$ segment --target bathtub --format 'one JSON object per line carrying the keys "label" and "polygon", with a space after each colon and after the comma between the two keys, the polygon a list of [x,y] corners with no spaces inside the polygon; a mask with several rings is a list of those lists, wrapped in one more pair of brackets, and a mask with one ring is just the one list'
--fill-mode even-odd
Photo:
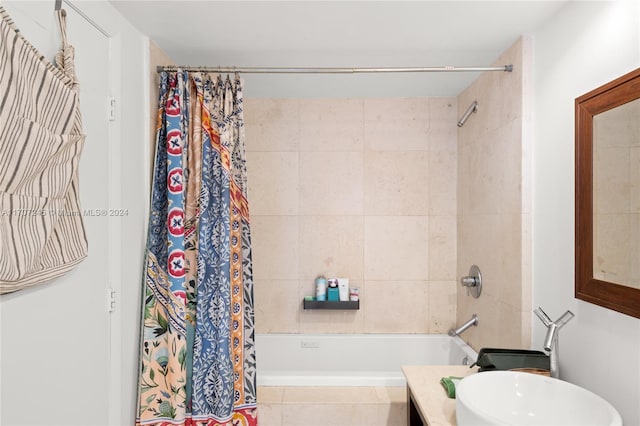
{"label": "bathtub", "polygon": [[257,382],[258,386],[405,386],[406,383],[401,369],[402,365],[460,365],[474,362],[478,354],[460,338],[446,335],[398,334],[256,334]]}

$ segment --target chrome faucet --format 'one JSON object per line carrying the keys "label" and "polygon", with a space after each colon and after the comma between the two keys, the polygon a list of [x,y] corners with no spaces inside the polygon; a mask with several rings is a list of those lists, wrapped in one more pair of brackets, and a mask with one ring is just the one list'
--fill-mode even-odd
{"label": "chrome faucet", "polygon": [[550,357],[550,372],[552,377],[557,378],[559,377],[559,373],[558,358],[559,354],[558,335],[560,329],[575,316],[572,312],[568,310],[554,322],[549,317],[539,306],[534,312],[547,328],[547,332],[543,344],[543,349]]}
{"label": "chrome faucet", "polygon": [[453,329],[449,330],[448,335],[454,337],[452,336],[457,336],[472,326],[477,326],[479,320],[477,315],[473,314],[472,318],[466,322],[456,329]]}

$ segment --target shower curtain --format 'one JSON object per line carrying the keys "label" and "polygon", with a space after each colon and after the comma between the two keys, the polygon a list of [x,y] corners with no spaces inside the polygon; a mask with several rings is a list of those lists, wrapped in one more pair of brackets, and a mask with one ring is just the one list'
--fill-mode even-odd
{"label": "shower curtain", "polygon": [[136,424],[141,425],[195,425],[257,425],[255,366],[253,293],[249,215],[246,193],[247,189],[241,82],[237,74],[233,80],[216,75],[181,72],[161,72],[156,151],[143,290],[138,404]]}

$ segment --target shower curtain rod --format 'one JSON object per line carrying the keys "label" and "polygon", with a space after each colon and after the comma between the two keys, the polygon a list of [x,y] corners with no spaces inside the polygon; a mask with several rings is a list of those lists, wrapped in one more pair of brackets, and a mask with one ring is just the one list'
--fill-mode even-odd
{"label": "shower curtain rod", "polygon": [[323,67],[318,68],[302,67],[235,67],[177,66],[157,66],[157,72],[170,71],[211,72],[246,73],[267,74],[345,74],[368,73],[400,73],[423,72],[474,72],[495,71],[512,72],[514,66],[510,64],[508,65],[493,67],[456,67],[452,66],[436,67],[417,67],[395,68],[357,68]]}

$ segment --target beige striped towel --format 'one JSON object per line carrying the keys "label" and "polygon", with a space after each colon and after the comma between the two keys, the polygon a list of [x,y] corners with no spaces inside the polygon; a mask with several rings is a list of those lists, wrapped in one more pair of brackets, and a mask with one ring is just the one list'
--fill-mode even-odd
{"label": "beige striped towel", "polygon": [[73,68],[73,48],[67,44],[64,10],[58,12],[63,44],[57,59],[58,67],[49,62],[22,36],[5,10],[0,5],[0,185],[0,294],[12,292],[53,279],[69,271],[88,255],[87,240],[79,202],[78,167],[84,140],[79,104],[79,91]]}

